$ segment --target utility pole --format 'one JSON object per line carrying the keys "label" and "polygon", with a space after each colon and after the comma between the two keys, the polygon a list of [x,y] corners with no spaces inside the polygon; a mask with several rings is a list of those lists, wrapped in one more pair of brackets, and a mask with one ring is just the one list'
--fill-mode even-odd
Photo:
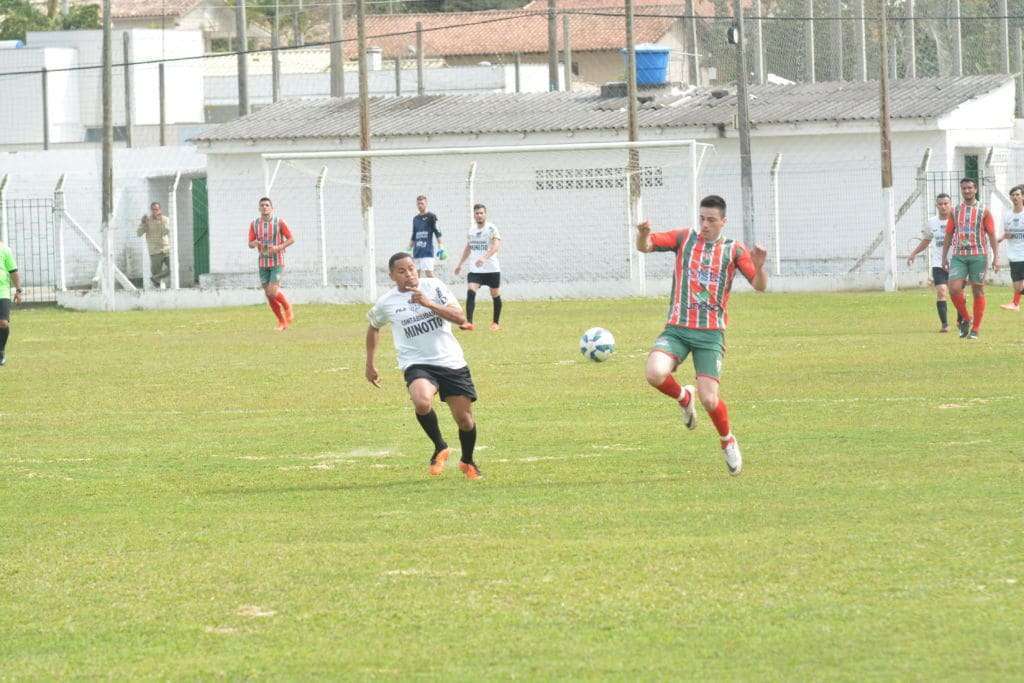
{"label": "utility pole", "polygon": [[102,59],[102,109],[101,198],[102,262],[101,276],[105,310],[114,311],[113,240],[111,221],[113,210],[113,138],[112,93],[112,39],[110,2],[104,2],[103,8]]}
{"label": "utility pole", "polygon": [[880,2],[880,20],[879,71],[880,93],[879,104],[880,116],[882,206],[884,219],[885,251],[885,291],[897,291],[897,271],[895,243],[896,236],[894,196],[892,186],[892,157],[890,108],[888,82],[889,76],[886,6],[885,2]]}
{"label": "utility pole", "polygon": [[1003,73],[1012,73],[1011,68],[1009,17],[1008,0],[999,0],[999,11],[1001,16],[1000,23],[1001,59],[1003,69]]}
{"label": "utility pole", "polygon": [[342,42],[343,32],[343,21],[342,0],[331,0],[330,5],[330,85],[332,97],[344,97],[343,56]]}
{"label": "utility pole", "polygon": [[566,92],[572,91],[572,53],[569,15],[565,13],[562,17],[563,51],[564,82]]}
{"label": "utility pole", "polygon": [[166,146],[166,91],[165,68],[165,63],[162,62],[158,64],[158,89],[159,111],[159,146]]}
{"label": "utility pole", "polygon": [[685,12],[690,17],[689,22],[689,30],[687,31],[688,41],[688,47],[691,51],[689,62],[690,68],[690,84],[694,86],[700,86],[700,52],[697,27],[696,8],[695,0],[686,0],[686,5]]}
{"label": "utility pole", "polygon": [[42,106],[43,150],[49,150],[50,140],[48,102],[48,70],[44,65],[41,70]]}
{"label": "utility pole", "polygon": [[766,77],[766,72],[764,62],[764,54],[762,8],[762,4],[761,0],[755,0],[754,6],[756,14],[754,35],[756,40],[755,63],[755,79],[758,84],[764,84]]}
{"label": "utility pole", "polygon": [[907,28],[905,37],[906,63],[905,77],[909,78],[917,78],[916,69],[916,37],[915,12],[915,0],[906,0],[907,22]]}
{"label": "utility pole", "polygon": [[953,25],[952,29],[953,45],[953,59],[954,75],[959,77],[963,75],[962,47],[961,19],[961,4],[960,0],[953,0]]}
{"label": "utility pole", "polygon": [[556,0],[548,0],[548,55],[549,77],[549,91],[559,91],[558,57],[557,50],[556,2]]}
{"label": "utility pole", "polygon": [[814,15],[814,0],[806,0],[805,39],[805,76],[807,81],[812,83],[816,81],[815,72],[815,38]]}
{"label": "utility pole", "polygon": [[749,98],[747,80],[747,71],[742,0],[734,0],[734,13],[736,21],[737,79],[737,110],[740,156],[741,184],[741,193],[743,209],[743,234],[746,245],[753,245],[755,241],[754,226],[754,208],[751,153],[749,125]]}
{"label": "utility pole", "polygon": [[1022,30],[1019,26],[1015,31],[1015,38],[1013,42],[1014,64],[1016,75],[1015,79],[1016,85],[1015,109],[1017,118],[1024,116],[1024,75],[1021,74],[1024,69],[1024,55],[1022,55]]}
{"label": "utility pole", "polygon": [[239,116],[246,116],[249,111],[247,56],[247,25],[245,0],[236,0],[236,32],[238,95]]}
{"label": "utility pole", "polygon": [[866,39],[866,33],[867,19],[865,13],[865,0],[858,0],[858,12],[859,16],[858,23],[858,30],[857,71],[859,80],[863,81],[867,81]]}
{"label": "utility pole", "polygon": [[416,22],[416,41],[417,95],[421,96],[425,95],[423,42],[423,31],[422,22]]}
{"label": "utility pole", "polygon": [[297,0],[296,8],[293,14],[292,22],[293,38],[293,46],[300,46],[304,45],[304,38],[301,27],[301,20],[303,11],[303,0]]}
{"label": "utility pole", "polygon": [[[630,279],[634,286],[634,294],[643,295],[646,291],[646,276],[644,255],[635,248],[637,225],[641,222],[643,213],[640,178],[641,168],[638,148],[630,147],[628,151],[627,167],[628,183],[628,220]],[[626,39],[627,59],[627,110],[628,138],[631,143],[639,140],[637,97],[635,39],[634,32],[634,0],[625,0]]]}
{"label": "utility pole", "polygon": [[272,101],[276,103],[280,98],[280,58],[279,54],[280,40],[280,23],[279,19],[280,11],[279,0],[275,0],[271,39],[272,54],[271,58],[272,74]]}
{"label": "utility pole", "polygon": [[127,148],[132,148],[133,144],[133,88],[131,64],[131,50],[130,31],[126,30],[123,33],[123,56],[124,96],[126,143]]}
{"label": "utility pole", "polygon": [[[370,157],[364,156],[360,158],[361,207],[364,236],[363,289],[364,297],[368,303],[376,300],[375,232],[373,214],[372,169]],[[357,43],[359,66],[359,101],[360,147],[361,151],[369,151],[371,135],[370,128],[365,26],[365,0],[357,0]]]}

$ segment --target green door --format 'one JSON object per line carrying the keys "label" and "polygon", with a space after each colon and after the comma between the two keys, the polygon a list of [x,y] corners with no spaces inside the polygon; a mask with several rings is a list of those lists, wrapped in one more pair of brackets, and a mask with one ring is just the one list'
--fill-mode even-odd
{"label": "green door", "polygon": [[193,179],[191,184],[193,216],[194,270],[197,283],[199,276],[210,272],[209,233],[208,204],[207,179],[203,177]]}
{"label": "green door", "polygon": [[972,178],[977,186],[980,180],[979,167],[979,155],[965,155],[964,160],[964,178]]}

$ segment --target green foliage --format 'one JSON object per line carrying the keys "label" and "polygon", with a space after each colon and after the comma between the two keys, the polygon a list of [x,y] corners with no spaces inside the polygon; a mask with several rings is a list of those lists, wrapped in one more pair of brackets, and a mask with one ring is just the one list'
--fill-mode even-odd
{"label": "green foliage", "polygon": [[100,29],[99,9],[97,5],[72,5],[67,18],[58,13],[53,19],[46,16],[43,10],[26,0],[0,0],[0,40],[24,40],[28,31],[68,30],[79,29]]}
{"label": "green foliage", "polygon": [[[503,331],[459,334],[477,384],[478,460],[487,479],[468,483],[453,466],[436,480],[427,476],[428,443],[417,424],[385,330],[379,364],[384,386],[377,390],[363,379],[365,306],[297,306],[296,325],[279,335],[267,307],[97,314],[15,309],[6,367],[0,369],[0,585],[0,678],[15,680],[115,679],[458,680],[1024,680],[1024,603],[1022,491],[1024,456],[1020,376],[1021,318],[994,305],[1009,298],[1007,287],[991,287],[982,340],[972,343],[938,333],[933,294],[922,290],[894,294],[734,295],[722,391],[746,459],[742,477],[727,476],[715,433],[702,410],[697,431],[686,432],[678,408],[644,381],[644,359],[665,318],[663,299],[505,303]],[[617,337],[618,352],[603,365],[580,360],[578,337],[591,325],[607,326]],[[457,452],[455,424],[439,404],[441,428]],[[479,321],[490,317],[487,300],[477,306]],[[689,361],[677,377],[692,379]]]}

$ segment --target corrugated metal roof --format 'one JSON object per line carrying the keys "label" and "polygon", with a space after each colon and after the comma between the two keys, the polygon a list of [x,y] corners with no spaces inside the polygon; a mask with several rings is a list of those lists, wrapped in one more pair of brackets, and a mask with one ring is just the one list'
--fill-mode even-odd
{"label": "corrugated metal roof", "polygon": [[[372,98],[369,105],[373,136],[551,132],[573,130],[624,129],[626,125],[625,98],[605,98],[593,93],[538,93]],[[751,86],[750,116],[753,126],[802,122],[874,120],[878,115],[878,83],[870,82],[830,82]],[[309,100],[285,100],[241,119],[208,128],[194,140],[201,141],[318,139],[359,137],[358,98]],[[1007,75],[895,80],[891,88],[891,106],[893,118],[936,118],[972,99],[1003,86],[1011,79]],[[681,94],[653,97],[639,107],[640,127],[697,127],[734,124],[736,97],[732,89],[695,89]]]}

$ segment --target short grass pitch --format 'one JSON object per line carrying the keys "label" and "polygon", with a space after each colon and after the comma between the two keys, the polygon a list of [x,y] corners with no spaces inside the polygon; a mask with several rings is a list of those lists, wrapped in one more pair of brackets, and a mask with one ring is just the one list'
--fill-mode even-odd
{"label": "short grass pitch", "polygon": [[[480,393],[478,459],[487,479],[469,483],[452,465],[441,479],[427,477],[428,443],[414,420],[387,334],[383,337],[382,390],[363,380],[365,307],[298,306],[294,329],[275,334],[266,308],[86,315],[47,309],[15,311],[8,366],[0,370],[0,678],[506,678],[953,679],[1024,678],[1024,421],[1024,317],[995,307],[1009,295],[995,288],[980,341],[939,334],[930,293],[734,296],[723,389],[747,461],[742,477],[729,478],[706,414],[694,434],[683,429],[678,409],[643,381],[643,359],[663,320],[663,300],[509,303],[502,332],[459,333]],[[618,352],[605,364],[587,363],[576,350],[579,334],[597,324],[616,333]],[[455,426],[445,408],[441,427],[455,444]],[[477,316],[486,322],[491,310],[485,297]]]}

